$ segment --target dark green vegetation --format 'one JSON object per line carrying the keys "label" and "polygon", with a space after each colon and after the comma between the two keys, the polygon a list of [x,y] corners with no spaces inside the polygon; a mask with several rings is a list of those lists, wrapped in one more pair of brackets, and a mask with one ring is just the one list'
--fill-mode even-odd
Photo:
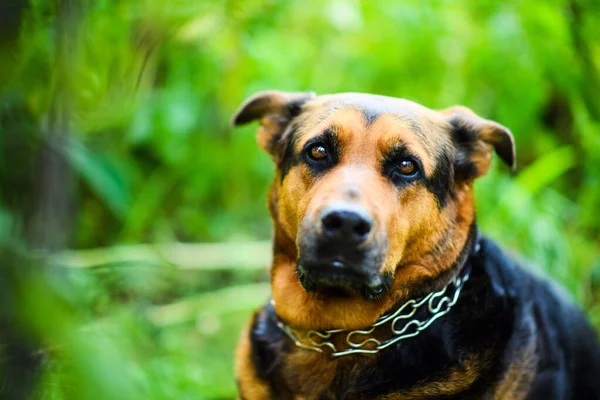
{"label": "dark green vegetation", "polygon": [[[408,98],[436,109],[460,103],[511,128],[517,141],[518,172],[512,178],[498,162],[477,187],[479,221],[483,230],[565,285],[600,329],[600,100],[599,3],[590,0],[516,1],[364,1],[220,1],[6,0],[0,6],[0,260],[0,398],[24,395],[46,399],[164,399],[231,398],[234,394],[232,350],[250,310],[269,296],[266,275],[268,245],[240,245],[271,237],[264,196],[273,171],[269,160],[254,144],[254,127],[233,130],[227,126],[231,113],[246,96],[263,89],[370,92]],[[228,242],[225,248],[170,247],[173,242]],[[99,252],[62,253],[62,249],[84,249],[107,246]],[[127,247],[139,243],[167,246]]]}

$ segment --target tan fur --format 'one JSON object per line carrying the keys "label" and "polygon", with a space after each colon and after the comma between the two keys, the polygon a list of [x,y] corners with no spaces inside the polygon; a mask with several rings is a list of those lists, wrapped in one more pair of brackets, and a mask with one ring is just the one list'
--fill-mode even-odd
{"label": "tan fur", "polygon": [[536,353],[536,343],[533,336],[521,351],[519,355],[511,364],[495,391],[494,399],[499,400],[520,400],[525,399],[535,376],[538,360]]}
{"label": "tan fur", "polygon": [[481,358],[469,357],[459,366],[447,372],[443,379],[436,381],[427,381],[408,390],[401,391],[381,397],[382,400],[409,400],[430,399],[453,394],[458,393],[467,389],[473,384],[479,376],[479,372],[482,362]]}

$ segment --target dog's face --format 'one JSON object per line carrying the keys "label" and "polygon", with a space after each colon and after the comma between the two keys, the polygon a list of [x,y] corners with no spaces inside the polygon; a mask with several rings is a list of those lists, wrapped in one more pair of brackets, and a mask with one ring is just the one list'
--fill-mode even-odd
{"label": "dog's face", "polygon": [[[405,295],[419,294],[418,286],[425,292],[441,277],[451,278],[452,268],[466,242],[474,217],[472,182],[488,170],[493,148],[510,165],[514,165],[514,144],[510,132],[498,124],[482,119],[464,107],[455,107],[439,112],[402,99],[362,94],[343,94],[322,96],[300,93],[265,92],[250,98],[233,118],[236,125],[259,119],[261,123],[258,134],[258,142],[273,158],[277,166],[277,173],[270,192],[270,208],[275,224],[275,257],[272,272],[273,295],[278,313],[299,325],[331,327],[333,319],[324,317],[299,318],[301,312],[326,312],[329,316],[351,311],[349,307],[371,308],[373,315],[345,318],[347,326],[363,324],[383,308]],[[289,300],[294,295],[301,300]]]}

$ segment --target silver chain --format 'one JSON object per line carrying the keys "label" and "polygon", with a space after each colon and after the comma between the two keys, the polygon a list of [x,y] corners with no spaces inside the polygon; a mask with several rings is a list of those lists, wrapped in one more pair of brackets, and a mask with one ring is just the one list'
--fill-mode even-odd
{"label": "silver chain", "polygon": [[[322,353],[324,347],[331,348],[333,358],[353,354],[375,354],[388,347],[402,340],[416,336],[428,327],[436,320],[448,313],[457,301],[464,284],[469,278],[468,272],[464,276],[458,276],[441,290],[437,292],[433,292],[420,299],[412,299],[403,304],[394,312],[380,317],[369,329],[357,330],[333,329],[321,331],[311,330],[307,333],[307,343],[303,343],[297,336],[291,328],[281,321],[277,321],[277,325],[298,347]],[[372,337],[359,341],[354,341],[353,338],[371,334],[375,329],[388,323],[392,334],[391,338],[382,342]],[[349,348],[339,351],[334,344],[329,340],[333,334],[348,332],[345,341]],[[421,321],[417,319],[410,319],[416,314],[418,309],[425,305],[430,315],[428,319]],[[447,289],[452,284],[455,288],[453,295],[446,295]],[[366,349],[362,347],[370,343],[375,344],[375,349]],[[399,322],[409,320],[402,326],[397,326]]]}

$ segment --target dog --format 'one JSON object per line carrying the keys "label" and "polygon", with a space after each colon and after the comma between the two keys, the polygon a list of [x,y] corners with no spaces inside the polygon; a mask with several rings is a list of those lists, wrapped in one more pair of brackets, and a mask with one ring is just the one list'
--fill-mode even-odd
{"label": "dog", "polygon": [[534,276],[511,260],[494,242],[478,233],[472,183],[489,170],[493,151],[510,167],[515,168],[515,144],[510,130],[459,105],[438,112],[407,100],[368,94],[351,93],[317,96],[313,93],[290,93],[271,91],[256,94],[243,103],[232,119],[234,127],[258,120],[257,142],[274,160],[277,172],[268,193],[268,207],[274,223],[273,259],[270,274],[272,300],[254,314],[241,336],[234,360],[240,399],[600,399],[600,348],[597,337],[580,310],[550,282]]}

